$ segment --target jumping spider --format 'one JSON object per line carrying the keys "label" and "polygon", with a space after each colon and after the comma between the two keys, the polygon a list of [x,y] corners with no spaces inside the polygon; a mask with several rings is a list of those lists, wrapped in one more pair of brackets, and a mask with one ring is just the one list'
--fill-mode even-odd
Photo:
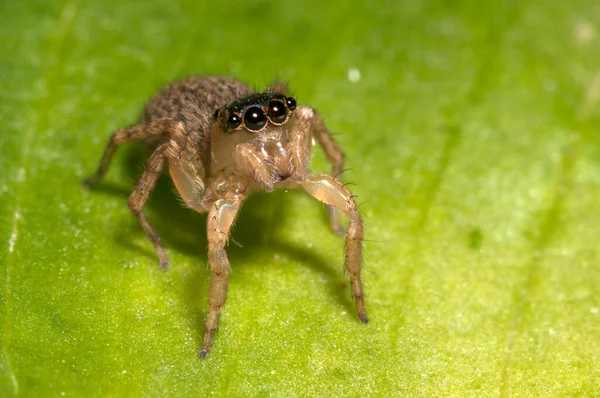
{"label": "jumping spider", "polygon": [[[232,224],[244,199],[252,193],[261,190],[270,191],[276,188],[301,188],[328,206],[331,227],[335,233],[344,233],[336,209],[349,218],[345,247],[345,268],[350,280],[358,318],[365,324],[368,320],[365,308],[360,274],[362,259],[363,221],[352,194],[336,177],[341,173],[344,155],[326,128],[322,119],[314,109],[308,106],[298,106],[283,83],[275,82],[264,92],[257,93],[242,83],[224,77],[193,77],[172,84],[156,95],[147,103],[139,124],[117,130],[112,134],[96,172],[85,181],[86,186],[93,186],[103,177],[118,146],[133,141],[143,141],[155,148],[138,183],[128,199],[128,205],[153,243],[162,268],[167,269],[169,261],[158,234],[148,221],[143,209],[163,169],[167,167],[177,190],[187,206],[198,212],[208,212],[208,257],[212,272],[208,302],[205,335],[199,355],[204,358],[210,350],[227,293],[230,264],[225,250]],[[309,168],[313,137],[320,143],[332,165],[332,174],[311,174]]]}

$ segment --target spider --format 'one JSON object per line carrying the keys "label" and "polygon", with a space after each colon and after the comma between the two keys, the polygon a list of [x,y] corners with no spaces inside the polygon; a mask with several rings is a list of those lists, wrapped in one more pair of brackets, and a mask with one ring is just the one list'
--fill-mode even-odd
{"label": "spider", "polygon": [[[299,106],[289,93],[286,84],[278,81],[273,83],[263,92],[255,92],[243,83],[224,77],[192,77],[171,84],[153,97],[146,105],[138,124],[117,130],[112,134],[97,170],[83,183],[90,188],[103,177],[118,146],[129,142],[138,141],[149,143],[154,150],[147,161],[143,174],[128,199],[129,207],[154,245],[162,269],[168,269],[169,261],[158,234],[150,223],[144,211],[144,207],[163,169],[167,168],[174,185],[186,206],[200,213],[207,212],[208,257],[212,273],[209,291],[205,333],[199,355],[203,358],[209,353],[227,295],[230,265],[225,249],[232,225],[244,199],[253,192],[278,188],[291,189],[300,188],[327,205],[331,228],[338,234],[346,233],[345,252],[345,269],[348,275],[358,317],[362,323],[367,323],[368,317],[365,308],[361,278],[363,227],[363,220],[352,194],[336,177],[342,172],[344,154],[327,130],[321,117],[311,106]],[[332,165],[332,174],[311,174],[309,166],[313,137],[320,143]],[[349,219],[347,232],[342,226],[336,209]]]}

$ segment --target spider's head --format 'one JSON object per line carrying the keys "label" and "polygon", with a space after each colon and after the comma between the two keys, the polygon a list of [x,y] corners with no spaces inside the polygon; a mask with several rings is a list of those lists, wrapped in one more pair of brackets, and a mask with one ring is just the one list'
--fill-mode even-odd
{"label": "spider's head", "polygon": [[294,98],[279,92],[265,92],[261,93],[256,93],[236,100],[216,110],[213,116],[225,134],[234,134],[239,131],[245,131],[254,134],[259,134],[267,136],[272,132],[279,131],[292,120],[293,114],[296,108],[296,102]]}

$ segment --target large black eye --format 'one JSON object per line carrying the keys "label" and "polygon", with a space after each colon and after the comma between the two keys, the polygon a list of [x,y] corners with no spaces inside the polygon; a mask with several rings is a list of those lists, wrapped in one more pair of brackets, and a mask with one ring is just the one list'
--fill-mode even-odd
{"label": "large black eye", "polygon": [[261,108],[253,106],[247,109],[244,114],[245,127],[252,131],[257,131],[263,128],[267,121],[266,115],[264,113]]}
{"label": "large black eye", "polygon": [[229,115],[227,121],[229,127],[233,129],[237,128],[241,123],[241,117],[238,115],[234,113],[233,113]]}
{"label": "large black eye", "polygon": [[282,101],[274,100],[269,103],[268,112],[269,119],[273,122],[279,124],[284,123],[287,117],[287,114],[285,106]]}
{"label": "large black eye", "polygon": [[286,104],[289,110],[292,111],[296,109],[296,101],[295,99],[291,97],[287,97],[286,100]]}

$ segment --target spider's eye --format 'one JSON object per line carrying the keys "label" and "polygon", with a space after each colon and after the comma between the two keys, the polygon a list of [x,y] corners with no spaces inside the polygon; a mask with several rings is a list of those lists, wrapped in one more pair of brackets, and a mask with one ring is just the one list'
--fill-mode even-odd
{"label": "spider's eye", "polygon": [[261,108],[254,106],[247,109],[244,114],[244,120],[246,128],[252,131],[257,131],[263,128],[266,124],[267,120],[266,116]]}
{"label": "spider's eye", "polygon": [[287,97],[286,100],[286,104],[289,110],[292,111],[296,109],[297,103],[296,105],[296,100],[292,97]]}
{"label": "spider's eye", "polygon": [[218,119],[220,109],[216,109],[214,113],[213,114],[213,119],[216,120]]}
{"label": "spider's eye", "polygon": [[287,117],[287,113],[283,102],[277,100],[274,100],[269,103],[268,110],[268,115],[270,120],[275,123],[279,124],[284,123]]}
{"label": "spider's eye", "polygon": [[233,129],[234,129],[240,126],[241,122],[241,117],[238,115],[234,113],[233,113],[229,115],[227,119],[228,126]]}

